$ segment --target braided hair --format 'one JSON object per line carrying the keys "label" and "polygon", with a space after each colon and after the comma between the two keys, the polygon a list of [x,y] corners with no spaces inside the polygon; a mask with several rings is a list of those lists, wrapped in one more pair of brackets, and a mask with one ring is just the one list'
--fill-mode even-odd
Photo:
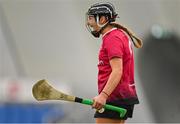
{"label": "braided hair", "polygon": [[[121,29],[127,33],[131,39],[133,43],[136,48],[141,48],[143,44],[141,39],[139,38],[131,31],[126,27],[122,25],[112,22],[108,24],[111,25],[109,26],[115,27],[119,29]],[[134,40],[135,38],[136,42]]]}

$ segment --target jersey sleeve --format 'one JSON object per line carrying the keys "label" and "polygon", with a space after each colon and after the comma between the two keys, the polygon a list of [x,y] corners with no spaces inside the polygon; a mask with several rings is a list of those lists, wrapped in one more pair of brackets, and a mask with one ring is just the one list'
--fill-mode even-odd
{"label": "jersey sleeve", "polygon": [[110,60],[113,58],[117,57],[118,58],[122,58],[124,53],[123,50],[123,42],[120,38],[116,36],[112,36],[111,38],[107,39],[104,45],[105,48],[109,59]]}

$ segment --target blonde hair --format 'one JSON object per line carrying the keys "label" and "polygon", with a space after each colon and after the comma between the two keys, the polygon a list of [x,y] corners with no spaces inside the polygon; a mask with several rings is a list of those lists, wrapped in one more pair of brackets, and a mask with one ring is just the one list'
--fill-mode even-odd
{"label": "blonde hair", "polygon": [[[121,29],[127,33],[131,39],[133,43],[136,48],[142,48],[143,44],[141,39],[139,38],[131,31],[126,27],[122,25],[115,23],[111,23],[109,24],[113,27],[117,27],[115,28]],[[136,42],[134,40],[135,38]]]}

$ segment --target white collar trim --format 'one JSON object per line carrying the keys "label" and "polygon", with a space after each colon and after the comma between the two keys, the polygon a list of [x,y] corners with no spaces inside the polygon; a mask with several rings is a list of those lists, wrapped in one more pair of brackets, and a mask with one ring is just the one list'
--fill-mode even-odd
{"label": "white collar trim", "polygon": [[106,35],[114,30],[118,29],[116,28],[112,28],[112,29],[108,31],[104,34],[103,33],[102,38]]}

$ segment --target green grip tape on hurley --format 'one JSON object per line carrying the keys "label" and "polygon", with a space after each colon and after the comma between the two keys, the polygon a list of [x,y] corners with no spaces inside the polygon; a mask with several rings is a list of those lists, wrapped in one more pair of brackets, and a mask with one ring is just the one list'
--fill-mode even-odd
{"label": "green grip tape on hurley", "polygon": [[[115,111],[120,113],[120,117],[123,118],[125,115],[127,111],[126,109],[118,107],[111,105],[106,104],[102,107],[109,110]],[[91,105],[93,104],[93,101],[89,99],[83,99],[82,102],[82,104]]]}

